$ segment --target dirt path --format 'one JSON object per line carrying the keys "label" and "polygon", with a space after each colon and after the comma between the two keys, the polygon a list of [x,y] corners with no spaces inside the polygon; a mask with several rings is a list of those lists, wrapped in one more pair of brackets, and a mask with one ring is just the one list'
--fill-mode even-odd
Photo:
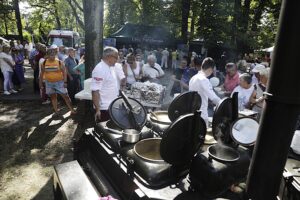
{"label": "dirt path", "polygon": [[61,109],[62,117],[53,119],[51,115],[52,111],[50,105],[42,105],[36,102],[28,102],[0,103],[0,200],[32,199],[43,200],[53,199],[52,188],[52,183],[53,165],[72,160],[73,156],[72,149],[72,138],[77,126],[73,119],[69,117],[69,113],[67,109]]}

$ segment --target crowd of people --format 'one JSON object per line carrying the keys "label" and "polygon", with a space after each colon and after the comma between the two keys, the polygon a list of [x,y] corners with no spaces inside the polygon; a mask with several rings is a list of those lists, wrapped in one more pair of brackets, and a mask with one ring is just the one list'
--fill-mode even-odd
{"label": "crowd of people", "polygon": [[[173,85],[170,93],[172,96],[176,94],[191,90],[197,91],[200,95],[202,99],[202,110],[207,110],[210,101],[217,104],[220,99],[216,94],[214,89],[208,80],[215,75],[221,80],[221,87],[227,97],[235,92],[239,92],[239,109],[245,108],[252,109],[260,113],[263,107],[264,97],[263,93],[266,89],[269,73],[268,63],[263,63],[259,64],[249,60],[246,54],[242,60],[241,56],[237,62],[230,62],[225,53],[215,62],[213,58],[206,58],[193,52],[189,54],[180,50],[164,48],[150,49],[133,48],[129,45],[128,49],[124,46],[118,50],[111,47],[105,48],[101,62],[95,68],[92,74],[92,88],[99,90],[100,98],[94,97],[101,103],[97,105],[94,100],[95,108],[103,111],[104,117],[109,104],[118,94],[119,89],[129,89],[131,85],[137,82],[142,82],[149,81],[161,84],[161,78],[164,77],[166,69],[173,74],[171,78]],[[55,44],[47,48],[44,44],[37,43],[29,53],[22,45],[18,43],[14,46],[1,45],[3,50],[0,54],[0,59],[1,71],[4,94],[9,95],[22,90],[22,85],[25,81],[23,64],[26,56],[34,72],[33,88],[35,93],[40,93],[43,105],[52,102],[54,111],[57,113],[57,94],[61,95],[72,113],[75,113],[72,104],[76,104],[75,94],[83,89],[83,82],[85,78],[84,50],[78,51],[73,48],[67,48],[62,45],[58,47]],[[207,120],[207,112],[202,112],[203,117]]]}

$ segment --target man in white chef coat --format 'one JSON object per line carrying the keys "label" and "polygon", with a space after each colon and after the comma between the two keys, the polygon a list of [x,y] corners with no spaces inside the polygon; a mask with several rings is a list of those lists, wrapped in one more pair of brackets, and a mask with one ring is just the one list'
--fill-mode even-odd
{"label": "man in white chef coat", "polygon": [[91,83],[92,97],[93,102],[96,113],[95,114],[95,121],[105,121],[109,120],[108,108],[111,102],[118,97],[119,91],[120,86],[118,86],[118,70],[116,70],[115,65],[118,60],[118,50],[112,47],[105,47],[103,53],[103,57],[100,63],[97,64],[92,72],[92,79]]}
{"label": "man in white chef coat", "polygon": [[[221,99],[217,96],[213,90],[213,88],[208,78],[213,72],[214,71],[215,63],[213,59],[209,57],[208,57],[203,60],[202,65],[197,64],[197,60],[194,60],[196,67],[200,70],[197,74],[193,76],[189,82],[189,90],[192,91],[197,91],[200,96],[201,96],[202,102],[201,109],[200,107],[201,112],[201,116],[205,121],[207,125],[208,123],[208,99],[210,99],[214,104],[218,104],[218,103]],[[198,59],[200,58],[196,58],[194,59]]]}

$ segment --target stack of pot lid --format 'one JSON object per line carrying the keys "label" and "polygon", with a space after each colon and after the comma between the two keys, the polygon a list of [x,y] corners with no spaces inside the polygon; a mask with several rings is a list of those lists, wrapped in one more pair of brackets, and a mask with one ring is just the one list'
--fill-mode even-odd
{"label": "stack of pot lid", "polygon": [[160,152],[161,156],[164,160],[170,164],[177,165],[183,165],[190,162],[193,157],[197,152],[203,143],[205,138],[206,132],[206,126],[205,122],[201,117],[199,112],[194,112],[196,113],[188,114],[184,115],[175,120],[166,131],[161,141],[160,148]]}
{"label": "stack of pot lid", "polygon": [[145,125],[147,117],[147,113],[146,110],[142,104],[138,101],[134,99],[130,98],[127,99],[132,108],[132,113],[126,103],[122,97],[119,97],[112,102],[109,107],[109,112],[111,119],[116,125],[122,129],[135,129],[133,119],[137,123],[138,127],[142,128]]}

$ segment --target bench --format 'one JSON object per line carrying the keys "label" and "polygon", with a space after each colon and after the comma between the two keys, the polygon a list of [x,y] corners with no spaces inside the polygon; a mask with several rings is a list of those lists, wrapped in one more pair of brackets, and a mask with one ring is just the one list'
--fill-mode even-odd
{"label": "bench", "polygon": [[54,185],[53,187],[55,200],[61,200],[59,199],[70,200],[98,200],[100,195],[99,195],[87,176],[77,161],[76,160],[70,162],[59,164],[54,167]]}

